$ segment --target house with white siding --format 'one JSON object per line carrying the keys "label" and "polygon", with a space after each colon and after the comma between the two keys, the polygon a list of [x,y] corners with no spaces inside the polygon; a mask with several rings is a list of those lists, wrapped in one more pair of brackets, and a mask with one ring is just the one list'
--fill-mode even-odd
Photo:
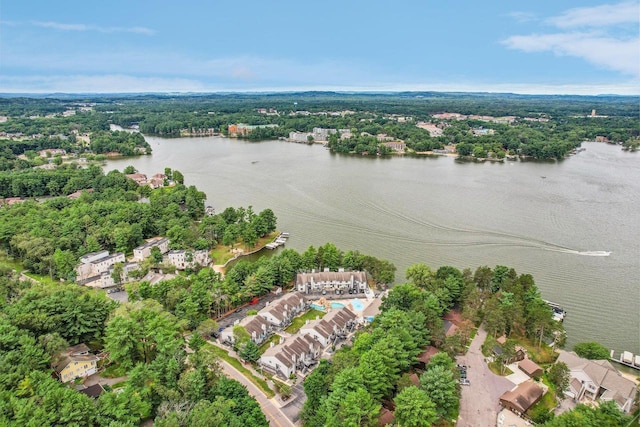
{"label": "house with white siding", "polygon": [[368,288],[366,273],[363,271],[345,271],[341,269],[337,272],[333,272],[326,269],[322,272],[299,273],[296,277],[296,289],[300,292],[308,294],[312,292],[357,293],[364,293]]}
{"label": "house with white siding", "polygon": [[134,254],[133,259],[136,261],[142,261],[147,258],[150,257],[152,248],[155,247],[159,248],[161,254],[167,253],[169,249],[169,239],[165,237],[156,237],[145,242],[144,244],[134,248],[133,253]]}
{"label": "house with white siding", "polygon": [[110,255],[108,251],[101,251],[87,254],[80,259],[80,265],[76,267],[76,278],[79,283],[95,276],[99,276],[104,272],[108,271],[110,267],[119,262],[125,263],[125,254],[120,252]]}
{"label": "house with white siding", "polygon": [[197,265],[204,266],[208,265],[212,261],[207,250],[188,251],[186,250],[173,250],[168,252],[167,256],[168,262],[179,270],[183,270],[187,268],[192,268]]}

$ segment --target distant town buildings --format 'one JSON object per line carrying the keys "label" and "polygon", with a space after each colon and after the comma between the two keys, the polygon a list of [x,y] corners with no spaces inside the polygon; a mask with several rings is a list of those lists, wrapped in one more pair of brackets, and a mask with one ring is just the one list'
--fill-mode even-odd
{"label": "distant town buildings", "polygon": [[232,137],[245,136],[249,134],[254,130],[260,128],[275,128],[279,126],[276,124],[254,125],[249,125],[241,123],[236,124],[228,125],[228,134]]}
{"label": "distant town buildings", "polygon": [[406,149],[406,145],[404,142],[400,141],[392,141],[388,142],[383,142],[381,145],[385,146],[397,152],[402,152]]}
{"label": "distant town buildings", "polygon": [[339,133],[341,139],[346,139],[351,138],[352,134],[350,129],[342,129],[320,128],[313,128],[313,132],[290,132],[289,136],[289,140],[293,142],[298,142],[303,143],[310,142],[327,142],[329,135]]}
{"label": "distant town buildings", "polygon": [[431,137],[437,137],[442,136],[443,132],[443,125],[437,125],[433,123],[429,122],[417,122],[416,126],[429,132],[429,133]]}

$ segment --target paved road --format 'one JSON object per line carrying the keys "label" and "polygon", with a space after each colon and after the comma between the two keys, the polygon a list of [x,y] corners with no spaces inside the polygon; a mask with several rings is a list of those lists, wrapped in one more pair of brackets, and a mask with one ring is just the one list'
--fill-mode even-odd
{"label": "paved road", "polygon": [[495,427],[497,422],[497,415],[500,410],[499,398],[504,392],[512,389],[516,385],[505,378],[492,373],[485,362],[480,348],[486,337],[486,331],[481,327],[474,338],[466,355],[457,357],[458,364],[465,364],[469,366],[467,377],[470,382],[470,386],[462,386],[462,395],[460,405],[460,413],[456,427]]}
{"label": "paved road", "polygon": [[264,414],[267,416],[270,426],[275,427],[294,427],[294,426],[278,407],[277,407],[252,383],[241,373],[231,365],[221,359],[219,361],[223,372],[229,377],[238,381],[247,387],[249,394],[257,400]]}

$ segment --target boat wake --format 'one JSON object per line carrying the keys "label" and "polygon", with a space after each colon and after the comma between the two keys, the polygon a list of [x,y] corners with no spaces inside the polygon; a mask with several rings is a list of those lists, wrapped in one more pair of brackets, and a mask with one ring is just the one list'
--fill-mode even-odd
{"label": "boat wake", "polygon": [[612,252],[610,251],[578,251],[577,253],[578,255],[587,256],[598,256],[596,257],[610,256]]}

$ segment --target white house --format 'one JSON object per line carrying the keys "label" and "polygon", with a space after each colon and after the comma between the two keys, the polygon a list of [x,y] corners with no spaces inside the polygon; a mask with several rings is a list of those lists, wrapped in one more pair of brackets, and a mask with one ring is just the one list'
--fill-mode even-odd
{"label": "white house", "polygon": [[286,339],[278,345],[273,345],[264,352],[258,362],[261,367],[286,379],[292,376],[298,370],[303,372],[315,364],[321,352],[321,347],[319,343],[306,335],[291,337]]}
{"label": "white house", "polygon": [[630,413],[637,392],[637,388],[634,382],[623,377],[608,360],[590,360],[579,357],[576,353],[561,351],[556,363],[563,362],[569,367],[571,380],[568,389],[564,393],[576,402],[583,401],[615,401],[620,409],[626,413]]}
{"label": "white house", "polygon": [[350,293],[364,293],[368,288],[366,273],[363,271],[345,271],[341,269],[337,272],[332,272],[326,269],[322,272],[300,273],[296,275],[296,289],[300,292],[306,293],[315,292],[336,292],[340,293],[350,291]]}
{"label": "white house", "polygon": [[133,259],[136,261],[142,261],[147,258],[151,255],[151,251],[153,247],[157,247],[160,251],[161,255],[167,253],[169,249],[169,238],[157,237],[147,241],[147,242],[140,246],[134,248],[133,253],[134,254]]}
{"label": "white house", "polygon": [[286,294],[280,298],[268,304],[258,312],[258,315],[266,319],[275,329],[282,329],[291,323],[292,319],[299,314],[307,309],[307,305],[303,296],[296,292]]}
{"label": "white house", "polygon": [[320,343],[323,348],[333,343],[340,338],[345,338],[348,333],[352,331],[356,324],[356,315],[346,307],[332,310],[323,317],[324,318],[308,321],[300,330],[300,334],[309,336]]}
{"label": "white house", "polygon": [[97,276],[104,272],[108,271],[111,266],[119,262],[125,262],[125,254],[120,252],[110,255],[108,251],[101,251],[88,254],[80,258],[80,264],[76,269],[77,282],[81,282],[92,277]]}
{"label": "white house", "polygon": [[208,265],[212,261],[207,250],[190,251],[184,250],[173,250],[168,252],[167,257],[170,264],[174,265],[177,269],[182,270],[193,267],[197,265],[204,266]]}

